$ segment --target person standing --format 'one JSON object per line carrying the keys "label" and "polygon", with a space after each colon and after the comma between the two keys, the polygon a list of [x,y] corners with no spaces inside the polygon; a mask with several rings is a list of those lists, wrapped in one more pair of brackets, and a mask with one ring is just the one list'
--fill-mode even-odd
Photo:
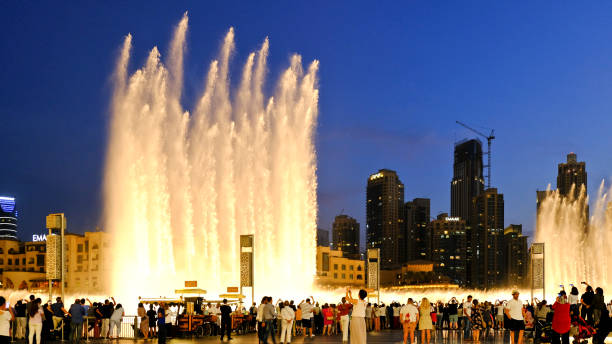
{"label": "person standing", "polygon": [[26,304],[22,300],[18,300],[14,308],[15,309],[16,325],[16,339],[23,339],[25,338],[27,318],[26,317]]}
{"label": "person standing", "polygon": [[413,298],[409,298],[406,305],[403,306],[400,310],[400,317],[403,329],[403,343],[407,344],[408,337],[410,337],[410,344],[414,343],[414,335],[419,317],[419,312],[418,308],[414,304]]}
{"label": "person standing", "polygon": [[282,320],[281,327],[281,331],[280,340],[281,344],[291,343],[291,335],[295,313],[290,306],[289,301],[285,301],[280,315]]}
{"label": "person standing", "polygon": [[36,338],[36,343],[40,344],[42,339],[41,336],[42,328],[44,317],[44,313],[41,307],[41,299],[35,299],[37,300],[30,301],[28,318],[29,334],[28,339],[30,344],[34,344],[34,338]]}
{"label": "person standing", "polygon": [[429,344],[431,336],[431,330],[434,330],[431,315],[431,304],[427,298],[423,298],[420,305],[419,310],[419,321],[418,325],[421,332],[421,343],[423,343],[425,338],[426,343]]}
{"label": "person standing", "polygon": [[265,330],[264,338],[263,342],[267,344],[268,342],[268,338],[271,338],[273,343],[277,344],[276,343],[274,331],[274,324],[276,316],[275,307],[274,308],[272,297],[267,297],[267,301],[263,310],[264,332]]}
{"label": "person standing", "polygon": [[110,320],[111,317],[114,310],[115,302],[114,298],[110,298],[113,300],[112,305],[108,299],[105,300],[101,310],[102,316],[102,321],[101,336],[104,338],[109,338]]}
{"label": "person standing", "polygon": [[220,307],[221,317],[221,336],[220,338],[222,342],[223,340],[225,335],[227,335],[228,340],[232,340],[231,335],[231,315],[232,311],[230,306],[227,303],[227,299],[223,299],[223,303]]}
{"label": "person standing", "polygon": [[69,338],[72,343],[78,343],[80,340],[82,332],[83,318],[86,314],[85,309],[83,308],[79,299],[76,299],[74,304],[72,304],[69,310],[69,313],[71,317],[70,329],[70,333]]}
{"label": "person standing", "polygon": [[563,344],[569,344],[569,333],[571,328],[570,305],[567,300],[565,291],[561,291],[552,307],[553,311],[552,330],[552,344],[561,344],[561,340]]}
{"label": "person standing", "polygon": [[144,307],[145,306],[141,303],[138,304],[137,314],[140,319],[140,322],[139,327],[144,339],[148,339],[149,329],[148,322],[149,322],[147,314],[147,312]]}
{"label": "person standing", "polygon": [[15,319],[15,317],[12,309],[7,308],[6,299],[0,295],[0,344],[8,344],[10,341],[10,331],[11,321]]}
{"label": "person standing", "polygon": [[448,303],[449,324],[449,328],[452,329],[456,330],[458,327],[458,302],[457,300],[454,296]]}
{"label": "person standing", "polygon": [[463,303],[463,311],[464,325],[463,323],[464,329],[463,327],[464,333],[464,337],[466,340],[469,336],[469,335],[471,328],[471,321],[470,323],[472,304],[472,296],[468,294],[467,301]]}
{"label": "person standing", "polygon": [[[310,332],[310,337],[314,337],[312,320],[313,318],[313,305],[310,301],[311,299],[307,298],[306,300],[301,302],[299,305],[302,311],[302,326],[304,330],[304,335],[307,336]],[[313,303],[315,302],[313,297],[311,296]]]}
{"label": "person standing", "polygon": [[346,297],[342,297],[341,302],[338,306],[338,310],[340,318],[340,322],[342,334],[342,343],[348,343],[348,332],[349,326],[349,314],[352,308],[352,305],[346,302]]}
{"label": "person standing", "polygon": [[160,344],[164,344],[166,341],[166,337],[165,316],[165,305],[162,301],[159,306],[157,312],[157,317],[158,339],[158,343]]}
{"label": "person standing", "polygon": [[580,303],[582,304],[581,313],[582,318],[587,321],[591,325],[593,325],[593,310],[592,306],[595,295],[591,286],[584,282],[582,283],[587,285],[585,293],[581,297]]}
{"label": "person standing", "polygon": [[595,292],[591,306],[592,310],[593,322],[596,327],[599,324],[602,313],[602,312],[606,310],[606,306],[604,298],[603,290],[600,286],[595,289]]}
{"label": "person standing", "polygon": [[111,316],[110,321],[109,337],[112,338],[112,333],[114,328],[116,327],[117,329],[116,333],[115,338],[119,338],[121,334],[121,325],[122,319],[125,314],[124,309],[123,309],[121,304],[117,304]]}
{"label": "person standing", "polygon": [[152,337],[156,336],[156,321],[157,315],[154,309],[153,310],[153,305],[151,304],[146,314],[147,314],[148,321],[149,331]]}
{"label": "person standing", "polygon": [[478,300],[473,300],[473,306],[471,312],[471,320],[473,340],[476,344],[480,342],[480,332],[486,328],[486,323],[483,314],[483,310],[481,306],[478,302]]}
{"label": "person standing", "polygon": [[[509,320],[509,323],[507,327],[510,331],[510,344],[522,344],[525,327],[524,319],[525,311],[523,307],[522,303],[519,299],[519,294],[518,290],[514,290],[512,293],[513,298],[506,303],[506,307],[504,311]],[[514,332],[518,332],[518,339],[516,339],[516,333]]]}
{"label": "person standing", "polygon": [[365,299],[367,296],[367,292],[362,289],[359,292],[359,299],[355,299],[352,297],[351,290],[347,288],[346,300],[353,305],[352,317],[351,321],[350,332],[350,340],[351,344],[363,344],[367,343],[367,339],[365,319],[366,304]]}

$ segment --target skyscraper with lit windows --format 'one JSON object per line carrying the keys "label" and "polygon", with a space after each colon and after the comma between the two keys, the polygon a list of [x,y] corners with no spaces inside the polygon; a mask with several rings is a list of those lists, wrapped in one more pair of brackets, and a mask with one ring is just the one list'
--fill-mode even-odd
{"label": "skyscraper with lit windows", "polygon": [[6,239],[17,240],[17,216],[18,218],[15,202],[15,198],[6,196],[0,196],[0,239]]}

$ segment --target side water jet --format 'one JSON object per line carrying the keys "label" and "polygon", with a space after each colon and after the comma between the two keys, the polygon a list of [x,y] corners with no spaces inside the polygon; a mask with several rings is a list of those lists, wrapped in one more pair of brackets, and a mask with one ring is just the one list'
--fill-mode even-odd
{"label": "side water jet", "polygon": [[162,62],[157,48],[152,49],[144,66],[129,75],[128,70],[132,36],[126,36],[116,67],[111,121],[105,173],[105,225],[112,238],[111,293],[135,300],[139,296],[171,295],[186,280],[197,280],[200,286],[214,295],[239,284],[239,234],[255,234],[255,287],[260,293],[280,295],[310,291],[315,273],[316,193],[316,156],[313,137],[318,115],[317,60],[313,61],[305,72],[302,68],[301,57],[294,54],[287,70],[281,75],[273,98],[264,99],[263,91],[269,43],[267,37],[259,50],[249,55],[235,97],[230,94],[229,66],[234,47],[234,30],[230,29],[223,42],[218,59],[211,62],[202,93],[192,114],[181,106],[183,79],[183,58],[188,19],[186,14],[176,27],[166,67]]}
{"label": "side water jet", "polygon": [[[609,290],[608,286],[612,286],[609,279],[612,275],[612,265],[606,258],[610,248],[609,244],[612,237],[612,203],[609,203],[608,196],[611,190],[606,190],[603,180],[598,190],[597,198],[592,203],[591,214],[589,219],[588,197],[586,195],[586,190],[582,187],[577,197],[565,197],[559,194],[558,190],[551,191],[549,186],[546,197],[540,205],[536,228],[535,242],[545,242],[545,275],[547,294],[551,296],[556,295],[562,283],[568,289],[570,284],[574,284],[582,292],[584,286],[580,288],[580,283],[584,281],[595,287],[600,286],[605,290]],[[569,194],[573,195],[575,191],[571,190]]]}

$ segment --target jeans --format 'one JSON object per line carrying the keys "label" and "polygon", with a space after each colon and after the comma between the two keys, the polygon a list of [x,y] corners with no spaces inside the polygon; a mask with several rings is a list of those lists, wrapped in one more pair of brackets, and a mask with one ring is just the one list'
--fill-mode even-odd
{"label": "jeans", "polygon": [[165,325],[161,324],[159,325],[158,326],[158,343],[161,344],[165,343],[166,341],[166,329]]}
{"label": "jeans", "polygon": [[272,342],[276,344],[276,342],[274,332],[274,320],[265,320],[265,328],[264,343],[267,343],[268,338],[272,338]]}
{"label": "jeans", "polygon": [[340,317],[341,326],[342,334],[342,341],[344,342],[348,342],[349,328],[349,321],[350,323],[349,315],[344,315]]}
{"label": "jeans", "polygon": [[226,335],[229,340],[231,337],[231,318],[227,318],[227,319],[222,318],[221,323],[221,340],[223,340],[225,334]]}
{"label": "jeans", "polygon": [[290,343],[291,341],[291,332],[293,324],[293,319],[289,322],[285,321],[287,320],[282,320],[281,330],[280,341],[282,343]]}
{"label": "jeans", "polygon": [[34,337],[36,334],[36,342],[39,344],[41,343],[41,341],[42,323],[32,323],[30,320],[29,325],[29,336],[28,341],[29,339],[29,344],[33,344],[34,342]]}
{"label": "jeans", "polygon": [[112,336],[113,332],[113,330],[116,326],[117,329],[115,338],[116,337],[119,337],[121,333],[121,321],[119,320],[110,320],[109,332],[109,336]]}
{"label": "jeans", "polygon": [[80,341],[81,337],[83,324],[81,323],[75,323],[71,322],[70,327],[70,341],[74,343],[78,343]]}
{"label": "jeans", "polygon": [[107,337],[109,334],[109,329],[110,319],[108,318],[102,318],[101,329],[101,337]]}
{"label": "jeans", "polygon": [[465,316],[464,319],[464,338],[468,338],[471,328],[471,323],[470,318],[469,316]]}

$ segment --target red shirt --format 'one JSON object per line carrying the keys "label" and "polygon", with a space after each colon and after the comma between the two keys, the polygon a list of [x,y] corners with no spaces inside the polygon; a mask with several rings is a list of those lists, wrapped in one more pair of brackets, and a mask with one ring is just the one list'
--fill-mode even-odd
{"label": "red shirt", "polygon": [[337,306],[338,312],[338,314],[341,318],[341,316],[348,315],[351,308],[352,308],[352,304],[348,303],[343,304],[341,303]]}
{"label": "red shirt", "polygon": [[552,324],[552,329],[559,334],[563,334],[569,331],[571,326],[570,309],[570,304],[568,303],[562,304],[555,302],[552,307],[554,311],[553,319]]}

